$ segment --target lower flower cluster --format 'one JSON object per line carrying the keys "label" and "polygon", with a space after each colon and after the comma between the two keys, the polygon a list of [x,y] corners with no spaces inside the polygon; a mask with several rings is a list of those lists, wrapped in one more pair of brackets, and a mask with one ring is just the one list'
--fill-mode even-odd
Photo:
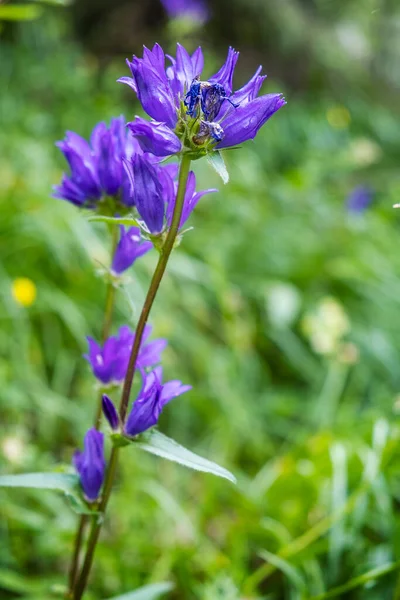
{"label": "lower flower cluster", "polygon": [[[104,393],[102,397],[103,413],[113,433],[118,433],[127,438],[134,438],[157,424],[164,406],[174,398],[190,390],[192,386],[183,384],[178,380],[163,382],[163,371],[160,365],[162,352],[167,345],[167,340],[161,338],[149,341],[152,330],[151,325],[146,325],[142,339],[136,366],[141,375],[142,385],[125,422],[121,421],[116,408],[109,395]],[[91,367],[93,374],[103,388],[111,386],[119,388],[125,379],[135,335],[128,326],[122,326],[119,330],[118,335],[109,337],[101,347],[93,338],[88,337],[89,352],[85,356]],[[85,498],[89,503],[96,502],[99,498],[104,479],[106,464],[104,456],[104,434],[93,427],[86,433],[83,452],[78,451],[74,454],[73,463],[78,473]]]}

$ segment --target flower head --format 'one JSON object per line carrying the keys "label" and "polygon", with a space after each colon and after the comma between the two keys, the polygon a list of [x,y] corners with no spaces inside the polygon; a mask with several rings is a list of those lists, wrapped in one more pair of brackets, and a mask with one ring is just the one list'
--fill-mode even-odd
{"label": "flower head", "polygon": [[76,451],[73,457],[73,463],[79,475],[82,488],[85,496],[88,501],[92,502],[98,499],[103,482],[105,469],[104,448],[104,435],[93,427],[86,434],[84,440],[84,452]]}
{"label": "flower head", "polygon": [[265,77],[260,75],[261,67],[259,67],[253,77],[241,88],[232,94],[233,76],[239,53],[230,47],[225,62],[217,73],[206,79],[201,78],[204,62],[201,47],[191,55],[179,43],[177,47],[176,58],[168,57],[172,64],[166,68],[164,51],[157,43],[152,50],[144,48],[143,58],[133,57],[132,61],[127,61],[132,77],[124,77],[118,80],[129,85],[136,93],[144,109],[153,120],[144,125],[142,120],[137,120],[130,124],[131,131],[138,140],[142,148],[156,152],[158,156],[166,156],[179,152],[181,148],[199,155],[236,145],[253,138],[268,119],[286,103],[281,94],[258,95]]}
{"label": "flower head", "polygon": [[119,275],[133,265],[136,260],[141,256],[150,251],[153,246],[152,242],[142,241],[140,229],[136,227],[132,227],[127,230],[122,226],[120,228],[120,239],[115,251],[111,269],[115,275]]}
{"label": "flower head", "polygon": [[64,199],[80,207],[95,208],[101,200],[108,196],[112,197],[129,206],[133,203],[130,196],[130,186],[123,167],[122,159],[130,157],[136,146],[127,134],[123,116],[112,119],[109,127],[104,123],[98,123],[91,134],[90,143],[76,133],[68,131],[64,140],[56,143],[66,158],[70,169],[70,175],[64,174],[60,185],[54,186],[53,196],[57,198]]}
{"label": "flower head", "polygon": [[[125,161],[125,166],[132,185],[132,191],[135,201],[135,206],[149,233],[158,235],[171,225],[173,210],[175,204],[178,185],[176,178],[177,174],[177,165],[162,165],[153,164],[146,159],[147,155],[136,154],[130,161]],[[188,218],[199,200],[206,194],[218,191],[212,188],[198,192],[196,192],[196,179],[194,173],[190,171],[187,183],[183,210],[180,224],[181,228]]]}
{"label": "flower head", "polygon": [[196,22],[199,24],[203,24],[209,19],[209,12],[207,6],[203,0],[160,0],[170,18],[187,18]]}
{"label": "flower head", "polygon": [[181,381],[177,380],[173,380],[163,384],[162,381],[162,368],[158,367],[153,371],[148,374],[144,374],[144,380],[143,385],[138,397],[134,403],[123,430],[127,436],[132,437],[137,435],[156,425],[164,406],[171,400],[176,397],[191,389],[190,385],[183,385]]}
{"label": "flower head", "polygon": [[[112,336],[107,339],[102,347],[92,338],[88,336],[89,353],[84,356],[91,366],[93,374],[103,384],[107,385],[112,384],[119,385],[124,381],[135,336],[128,326],[122,326],[119,331],[117,336]],[[141,346],[136,364],[137,368],[145,369],[158,364],[161,359],[161,354],[167,344],[166,340],[162,338],[147,342],[153,328],[149,325],[146,325],[142,339]]]}

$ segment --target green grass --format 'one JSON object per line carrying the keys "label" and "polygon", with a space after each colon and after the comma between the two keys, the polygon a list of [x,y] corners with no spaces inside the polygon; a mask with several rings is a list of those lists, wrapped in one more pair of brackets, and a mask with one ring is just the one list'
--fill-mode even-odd
{"label": "green grass", "polygon": [[[340,102],[323,91],[318,98],[288,94],[288,105],[264,128],[255,142],[225,154],[231,180],[225,188],[204,160],[195,165],[200,187],[219,186],[220,192],[203,200],[190,221],[194,227],[174,255],[151,318],[157,335],[171,340],[164,359],[167,375],[193,384],[193,392],[169,405],[160,422],[160,430],[237,474],[238,486],[127,449],[98,551],[88,600],[112,597],[156,581],[173,581],[175,588],[166,596],[172,600],[310,599],[375,569],[366,585],[363,578],[343,597],[367,600],[393,599],[397,573],[384,568],[399,559],[399,365],[400,361],[398,215],[391,207],[400,197],[398,166],[400,129],[398,116],[380,104],[371,107],[366,97],[344,99],[352,119],[347,129],[334,129],[325,118],[328,109]],[[0,113],[7,116],[0,131],[0,196],[2,211],[0,230],[0,349],[1,473],[48,470],[69,459],[90,423],[95,395],[94,383],[83,357],[86,335],[99,336],[105,292],[98,266],[107,262],[108,237],[104,226],[88,222],[86,214],[50,197],[51,185],[58,182],[64,165],[53,144],[70,128],[86,136],[98,120],[123,113],[130,118],[139,108],[130,92],[113,82],[126,70],[123,62],[109,66],[99,80],[93,60],[81,54],[51,18],[20,26],[18,44],[4,45],[0,76]],[[63,499],[52,493],[1,491],[0,597],[34,600],[65,580],[76,519]],[[329,357],[316,352],[304,328],[304,320],[326,297],[334,297],[349,319],[350,329]],[[132,281],[119,293],[114,330],[124,322],[135,323],[156,257],[150,254],[132,272]],[[376,189],[373,205],[362,215],[347,215],[344,200],[355,184],[366,182]],[[19,277],[29,277],[37,287],[37,301],[29,308],[20,307],[11,296],[12,282]],[[282,89],[278,82],[269,84],[269,90]]]}

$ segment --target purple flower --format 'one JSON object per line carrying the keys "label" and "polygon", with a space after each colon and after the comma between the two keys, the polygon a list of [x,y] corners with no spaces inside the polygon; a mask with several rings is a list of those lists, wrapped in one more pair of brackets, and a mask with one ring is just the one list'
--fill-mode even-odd
{"label": "purple flower", "polygon": [[84,440],[84,452],[76,451],[73,457],[73,463],[79,475],[82,488],[86,498],[90,503],[98,499],[103,482],[105,469],[104,448],[104,435],[93,427],[86,434]]}
{"label": "purple flower", "polygon": [[176,397],[191,389],[190,385],[183,385],[181,381],[175,379],[162,385],[162,368],[160,367],[145,375],[143,385],[138,397],[134,403],[123,430],[127,436],[132,437],[137,435],[156,425],[164,406],[171,400]]}
{"label": "purple flower", "polygon": [[[146,155],[137,155],[129,162],[125,160],[125,166],[132,185],[132,193],[135,199],[135,205],[149,232],[155,235],[159,234],[171,225],[173,209],[175,204],[178,185],[176,178],[177,174],[177,165],[169,165],[163,166],[149,163],[146,159]],[[196,179],[194,173],[190,171],[186,188],[183,211],[180,223],[180,228],[184,224],[199,200],[206,194],[219,191],[215,189],[209,189],[196,193]]]}
{"label": "purple flower", "polygon": [[[94,376],[102,383],[106,385],[111,384],[119,385],[124,381],[128,367],[130,355],[135,336],[128,326],[122,326],[119,331],[117,336],[112,336],[107,339],[102,347],[92,338],[88,336],[89,353],[83,356],[90,363]],[[168,342],[162,338],[147,342],[152,330],[151,325],[146,325],[142,339],[139,355],[135,367],[143,369],[151,367],[157,364],[161,361],[161,354]]]}
{"label": "purple flower", "polygon": [[102,399],[102,406],[103,412],[110,426],[113,431],[117,431],[119,428],[119,418],[118,413],[113,403],[109,397],[105,394],[103,394]]}
{"label": "purple flower", "polygon": [[128,127],[138,142],[143,152],[150,152],[156,156],[162,157],[180,152],[182,145],[179,139],[165,123],[154,121],[150,123],[146,120],[140,117],[136,116],[135,121],[128,123]]}
{"label": "purple flower", "polygon": [[365,211],[373,200],[373,190],[369,186],[365,185],[359,185],[353,189],[347,199],[347,208],[348,212],[353,213],[361,213]]}
{"label": "purple flower", "polygon": [[206,3],[202,0],[160,0],[170,18],[188,18],[200,24],[204,24],[209,18],[209,12]]}
{"label": "purple flower", "polygon": [[150,251],[153,246],[151,242],[141,240],[141,233],[139,228],[132,227],[127,230],[122,226],[120,228],[120,240],[116,248],[114,255],[111,269],[114,274],[119,275],[133,265],[136,260],[141,256]]}
{"label": "purple flower", "polygon": [[56,143],[65,156],[70,169],[70,175],[64,174],[60,185],[53,186],[53,197],[64,199],[80,207],[95,208],[99,201],[105,196],[112,196],[129,206],[132,204],[129,182],[124,171],[122,160],[131,156],[137,146],[127,135],[123,116],[112,119],[109,127],[104,123],[98,123],[91,134],[90,144],[76,133],[68,131],[64,140]]}
{"label": "purple flower", "polygon": [[143,58],[133,57],[132,62],[127,61],[132,77],[123,77],[119,81],[128,84],[137,94],[145,111],[153,120],[143,126],[143,120],[130,124],[131,130],[143,149],[154,151],[160,156],[167,156],[178,152],[183,143],[183,150],[189,150],[199,155],[218,149],[230,147],[254,138],[266,121],[286,103],[281,94],[270,94],[258,96],[265,77],[260,75],[261,67],[259,67],[253,77],[241,88],[232,94],[233,76],[239,53],[229,47],[227,59],[221,68],[207,80],[200,79],[204,61],[201,47],[191,55],[178,43],[177,47],[176,58],[168,56],[172,64],[166,70],[164,52],[157,43],[152,50],[144,47]]}

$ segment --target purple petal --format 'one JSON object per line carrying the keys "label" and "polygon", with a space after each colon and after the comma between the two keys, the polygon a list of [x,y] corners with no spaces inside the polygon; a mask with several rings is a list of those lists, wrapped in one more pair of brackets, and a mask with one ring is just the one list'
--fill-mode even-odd
{"label": "purple petal", "polygon": [[138,358],[137,363],[138,368],[145,368],[152,367],[160,363],[161,359],[161,354],[167,345],[168,344],[167,340],[163,339],[157,339],[149,343],[141,348]]}
{"label": "purple petal", "polygon": [[136,94],[137,92],[137,87],[135,82],[133,78],[127,77],[125,76],[118,79],[117,78],[117,82],[122,83],[127,85],[133,89]]}
{"label": "purple petal", "polygon": [[181,149],[181,143],[179,139],[171,129],[164,123],[153,121],[150,122],[137,116],[133,122],[128,123],[128,127],[138,142],[143,152],[150,152],[156,156],[164,157],[178,153]]}
{"label": "purple petal", "polygon": [[209,81],[221,84],[225,89],[227,95],[229,96],[232,92],[233,78],[234,70],[239,56],[239,52],[237,52],[231,47],[229,47],[228,52],[227,58],[224,64],[221,68],[216,74],[209,78]]}
{"label": "purple petal", "polygon": [[217,149],[233,146],[254,138],[264,123],[286,103],[281,94],[268,94],[255,99],[242,106],[240,106],[231,112],[222,123],[225,134],[224,139],[217,145]]}
{"label": "purple petal", "polygon": [[164,122],[172,128],[176,126],[177,116],[173,94],[165,74],[163,78],[154,67],[135,57],[133,58],[132,68],[137,88],[137,95],[143,107],[147,114],[157,121]]}
{"label": "purple petal", "polygon": [[188,391],[192,389],[192,386],[188,385],[183,385],[181,381],[177,380],[172,380],[163,385],[160,400],[161,405],[163,406],[167,403],[174,398],[179,396]]}
{"label": "purple petal", "polygon": [[151,233],[161,233],[164,223],[164,208],[163,189],[158,176],[157,169],[146,159],[147,155],[138,155],[132,158],[130,165],[131,175],[133,182],[135,204],[140,215],[146,224]]}
{"label": "purple petal", "polygon": [[130,228],[127,231],[121,226],[121,237],[114,254],[112,265],[112,270],[115,274],[119,275],[133,265],[136,260],[150,250],[154,245],[150,242],[143,242],[141,239],[140,229],[135,227]]}
{"label": "purple petal", "polygon": [[75,453],[73,459],[74,465],[80,476],[81,483],[85,496],[89,501],[93,501],[97,500],[103,483],[105,470],[104,449],[104,437],[102,433],[93,428],[86,433],[84,441],[84,451]]}
{"label": "purple petal", "polygon": [[119,427],[119,417],[116,409],[113,403],[109,397],[105,393],[102,397],[102,406],[103,412],[110,426],[113,431],[117,431]]}

